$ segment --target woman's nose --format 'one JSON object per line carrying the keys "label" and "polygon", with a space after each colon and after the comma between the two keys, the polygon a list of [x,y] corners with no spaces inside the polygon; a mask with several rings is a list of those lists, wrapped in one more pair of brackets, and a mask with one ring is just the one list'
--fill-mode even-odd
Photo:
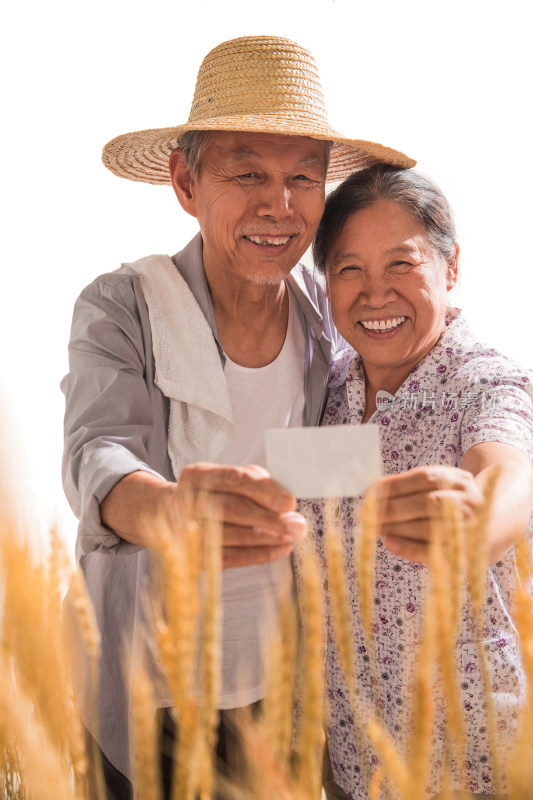
{"label": "woman's nose", "polygon": [[366,275],[362,286],[361,301],[375,308],[379,308],[383,306],[388,302],[396,298],[397,293],[388,277],[381,275]]}

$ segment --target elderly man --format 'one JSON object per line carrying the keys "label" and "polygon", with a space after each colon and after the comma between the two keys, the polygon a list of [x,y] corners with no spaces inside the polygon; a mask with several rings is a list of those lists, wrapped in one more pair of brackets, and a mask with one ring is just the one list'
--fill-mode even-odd
{"label": "elderly man", "polygon": [[[163,514],[176,520],[190,492],[217,499],[223,523],[222,637],[221,740],[228,710],[256,703],[265,695],[260,636],[267,610],[292,572],[288,554],[305,532],[305,521],[295,510],[295,501],[264,470],[263,434],[267,428],[318,424],[326,401],[329,364],[342,344],[331,323],[325,294],[299,260],[310,244],[323,211],[326,178],[337,179],[378,160],[410,167],[414,162],[402,154],[376,144],[342,138],[328,125],[318,74],[311,55],[290,40],[268,37],[248,37],[223,43],[209,53],[201,66],[188,123],[175,128],[143,131],[118,137],[104,148],[103,163],[119,176],[154,183],[171,183],[183,209],[198,219],[200,232],[177,256],[151,256],[98,278],[81,293],[75,308],[70,346],[70,371],[61,385],[66,397],[64,483],[69,500],[80,521],[77,550],[95,606],[102,637],[98,731],[90,707],[87,675],[81,672],[80,699],[85,722],[102,747],[110,796],[129,797],[128,706],[123,642],[131,642],[147,624],[142,600],[150,579],[150,552],[155,534],[142,520]],[[171,704],[153,655],[147,658],[160,708]],[[207,502],[195,510],[201,517],[211,505]]]}

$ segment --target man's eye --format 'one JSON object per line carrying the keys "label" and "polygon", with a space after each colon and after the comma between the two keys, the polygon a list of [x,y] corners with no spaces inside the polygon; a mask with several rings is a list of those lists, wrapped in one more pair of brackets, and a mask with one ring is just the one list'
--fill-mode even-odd
{"label": "man's eye", "polygon": [[245,180],[251,180],[256,179],[259,177],[257,173],[253,172],[249,172],[238,176],[237,175],[238,179]]}
{"label": "man's eye", "polygon": [[304,174],[299,174],[295,176],[294,175],[294,180],[300,182],[315,183],[316,181],[311,176]]}

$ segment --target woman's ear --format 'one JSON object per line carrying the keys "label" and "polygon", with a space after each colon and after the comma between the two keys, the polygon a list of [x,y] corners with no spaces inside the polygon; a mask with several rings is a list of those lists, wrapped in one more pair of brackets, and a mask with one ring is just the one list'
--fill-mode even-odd
{"label": "woman's ear", "polygon": [[169,158],[169,170],[173,188],[180,204],[184,210],[192,216],[197,217],[195,200],[194,185],[195,181],[186,162],[182,151],[178,148],[172,151]]}
{"label": "woman's ear", "polygon": [[455,241],[455,250],[453,262],[447,265],[446,284],[447,290],[451,291],[456,284],[458,279],[458,271],[459,249],[459,244]]}

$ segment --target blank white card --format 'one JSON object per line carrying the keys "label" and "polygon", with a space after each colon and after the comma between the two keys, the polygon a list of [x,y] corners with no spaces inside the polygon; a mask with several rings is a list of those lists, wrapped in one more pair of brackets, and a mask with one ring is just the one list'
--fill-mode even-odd
{"label": "blank white card", "polygon": [[265,432],[265,439],[267,468],[273,478],[297,498],[361,496],[370,485],[381,477],[382,469],[378,426],[371,424],[353,426],[349,425],[300,428],[271,429]]}

